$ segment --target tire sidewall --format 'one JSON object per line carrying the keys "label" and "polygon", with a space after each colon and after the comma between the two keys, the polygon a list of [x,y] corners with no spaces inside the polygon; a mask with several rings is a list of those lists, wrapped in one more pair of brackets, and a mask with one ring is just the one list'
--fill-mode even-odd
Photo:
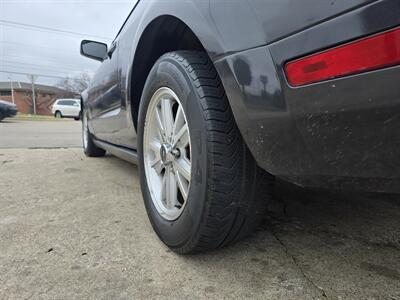
{"label": "tire sidewall", "polygon": [[[206,196],[207,164],[207,136],[200,101],[193,83],[184,67],[174,60],[168,54],[161,57],[152,68],[145,85],[143,92],[139,111],[138,132],[138,147],[139,167],[141,186],[145,204],[151,223],[161,240],[171,248],[181,248],[188,245],[189,241],[194,241],[203,215],[207,210]],[[145,120],[148,107],[153,94],[161,87],[167,87],[173,90],[178,97],[184,110],[186,116],[190,134],[192,155],[191,159],[192,167],[192,173],[190,187],[187,202],[181,215],[175,221],[169,221],[163,218],[158,212],[152,200],[146,178],[143,155],[143,140]]]}

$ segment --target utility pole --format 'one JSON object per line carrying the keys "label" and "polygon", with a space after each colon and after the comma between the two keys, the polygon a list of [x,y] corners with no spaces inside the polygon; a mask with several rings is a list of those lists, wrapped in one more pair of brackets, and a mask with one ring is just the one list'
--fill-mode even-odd
{"label": "utility pole", "polygon": [[36,75],[27,75],[27,76],[30,80],[32,84],[32,96],[33,108],[33,112],[35,116],[36,114],[36,104],[35,87],[35,82],[38,76]]}
{"label": "utility pole", "polygon": [[13,83],[11,80],[11,87],[12,99],[12,103],[15,104],[14,94]]}
{"label": "utility pole", "polygon": [[8,77],[10,81],[11,87],[11,93],[12,99],[12,103],[15,104],[14,94],[13,85],[12,77]]}

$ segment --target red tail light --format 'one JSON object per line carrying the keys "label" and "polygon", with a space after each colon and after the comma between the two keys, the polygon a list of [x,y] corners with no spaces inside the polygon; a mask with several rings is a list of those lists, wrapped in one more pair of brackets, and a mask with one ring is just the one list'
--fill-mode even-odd
{"label": "red tail light", "polygon": [[344,76],[383,68],[400,64],[400,27],[380,34],[365,38],[321,52],[290,62],[285,65],[285,71],[289,84],[293,86],[299,86]]}

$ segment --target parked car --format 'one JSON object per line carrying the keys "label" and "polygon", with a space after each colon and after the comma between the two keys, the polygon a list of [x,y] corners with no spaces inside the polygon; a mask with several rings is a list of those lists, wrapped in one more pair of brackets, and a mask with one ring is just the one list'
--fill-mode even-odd
{"label": "parked car", "polygon": [[103,156],[106,151],[138,164],[143,198],[152,226],[162,241],[177,253],[190,253],[219,248],[241,239],[253,231],[263,217],[275,177],[303,186],[390,191],[400,191],[400,8],[398,0],[348,0],[326,1],[316,0],[258,1],[190,1],[139,0],[111,45],[86,40],[81,43],[81,54],[100,61],[101,65],[86,93],[82,95],[83,111],[83,136],[84,150],[87,156]]}
{"label": "parked car", "polygon": [[17,114],[18,110],[16,105],[7,101],[1,100],[0,101],[0,123],[3,119],[8,118],[15,117]]}
{"label": "parked car", "polygon": [[54,103],[52,107],[52,111],[53,115],[57,118],[73,118],[76,120],[80,120],[81,110],[81,103],[80,99],[59,99],[54,102]]}

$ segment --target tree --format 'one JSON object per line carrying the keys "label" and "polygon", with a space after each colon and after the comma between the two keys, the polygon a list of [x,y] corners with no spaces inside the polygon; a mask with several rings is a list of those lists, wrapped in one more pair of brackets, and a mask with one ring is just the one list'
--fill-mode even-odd
{"label": "tree", "polygon": [[91,77],[88,73],[84,72],[77,76],[70,78],[72,77],[67,77],[59,81],[56,85],[58,87],[64,90],[69,94],[72,96],[74,95],[79,94],[89,87],[90,81],[91,81]]}

